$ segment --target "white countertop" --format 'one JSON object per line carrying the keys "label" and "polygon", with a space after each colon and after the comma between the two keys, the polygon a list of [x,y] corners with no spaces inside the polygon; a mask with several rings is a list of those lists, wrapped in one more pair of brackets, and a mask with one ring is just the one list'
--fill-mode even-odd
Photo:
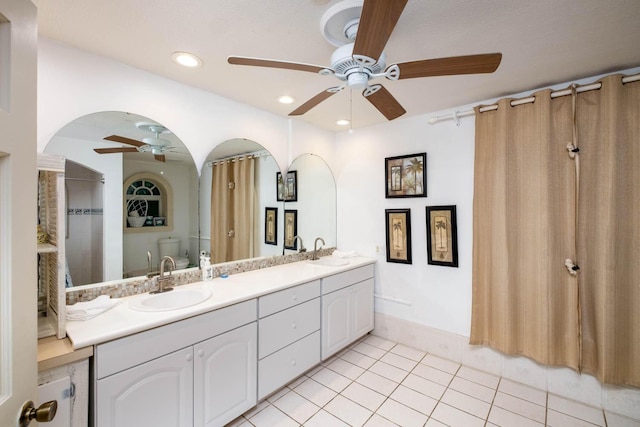
{"label": "white countertop", "polygon": [[212,294],[210,298],[197,305],[171,311],[153,312],[134,311],[128,304],[149,294],[142,294],[119,299],[123,302],[92,319],[84,321],[66,321],[67,335],[71,341],[74,349],[102,343],[231,305],[296,285],[318,279],[366,265],[375,263],[375,259],[362,257],[344,258],[349,264],[341,266],[331,266],[315,265],[307,261],[292,263],[231,275],[227,278],[216,278],[211,281],[201,282],[180,286],[181,289],[187,288],[204,287],[210,290]]}

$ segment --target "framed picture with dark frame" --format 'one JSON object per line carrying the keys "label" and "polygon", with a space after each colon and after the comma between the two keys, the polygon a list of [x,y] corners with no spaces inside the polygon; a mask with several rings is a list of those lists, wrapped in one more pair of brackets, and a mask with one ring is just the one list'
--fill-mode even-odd
{"label": "framed picture with dark frame", "polygon": [[272,207],[265,207],[265,235],[264,244],[277,245],[277,216],[278,208]]}
{"label": "framed picture with dark frame", "polygon": [[297,201],[297,171],[289,171],[283,179],[281,172],[276,172],[277,190],[277,201]]}
{"label": "framed picture with dark frame", "polygon": [[426,206],[426,223],[428,264],[453,267],[458,267],[457,234],[456,205],[451,205],[447,206]]}
{"label": "framed picture with dark frame", "polygon": [[385,209],[386,223],[386,260],[389,262],[412,264],[411,239],[411,226],[410,209]]}
{"label": "framed picture with dark frame", "polygon": [[391,198],[422,197],[427,197],[427,188],[426,153],[415,154],[385,158],[385,198]]}
{"label": "framed picture with dark frame", "polygon": [[[153,225],[156,226],[165,226],[166,218],[164,217],[154,217],[153,220]],[[145,221],[146,223],[146,220]]]}
{"label": "framed picture with dark frame", "polygon": [[297,250],[297,239],[294,238],[297,236],[297,210],[284,210],[284,249]]}

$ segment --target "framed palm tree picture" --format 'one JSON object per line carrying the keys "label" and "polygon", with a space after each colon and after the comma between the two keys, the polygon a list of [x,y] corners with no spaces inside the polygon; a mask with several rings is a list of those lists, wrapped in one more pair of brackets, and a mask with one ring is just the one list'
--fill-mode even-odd
{"label": "framed palm tree picture", "polygon": [[427,241],[428,264],[454,267],[458,267],[457,236],[456,209],[454,204],[449,206],[426,206],[426,219]]}
{"label": "framed palm tree picture", "polygon": [[412,264],[411,239],[411,230],[410,209],[385,209],[386,219],[386,254],[387,262],[394,262],[399,263]]}
{"label": "framed palm tree picture", "polygon": [[415,154],[385,158],[385,178],[386,182],[385,193],[385,198],[423,197],[427,197],[426,184],[426,153]]}

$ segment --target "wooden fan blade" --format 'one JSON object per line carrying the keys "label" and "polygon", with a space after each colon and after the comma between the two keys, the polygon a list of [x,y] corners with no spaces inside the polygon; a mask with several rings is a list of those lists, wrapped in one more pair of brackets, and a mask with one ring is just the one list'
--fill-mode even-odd
{"label": "wooden fan blade", "polygon": [[137,152],[139,151],[135,148],[131,147],[120,147],[116,148],[98,148],[94,149],[94,151],[100,154],[122,153],[131,152]]}
{"label": "wooden fan blade", "polygon": [[146,145],[145,143],[140,141],[120,136],[116,135],[113,135],[102,138],[105,140],[122,143],[139,147]]}
{"label": "wooden fan blade", "polygon": [[396,24],[406,5],[408,0],[365,0],[363,6],[357,31],[353,54],[368,57],[377,61],[384,49],[390,36],[394,29]]}
{"label": "wooden fan blade", "polygon": [[161,154],[162,155],[154,154],[154,159],[160,162],[166,162],[166,160],[165,155]]}
{"label": "wooden fan blade", "polygon": [[289,112],[289,116],[296,116],[304,114],[316,106],[336,93],[336,91],[331,91],[328,89],[318,94],[312,98],[307,101],[295,110],[290,113]]}
{"label": "wooden fan blade", "polygon": [[373,86],[365,90],[363,94],[368,101],[374,106],[389,120],[395,119],[406,113],[406,111],[387,89],[380,85],[376,85],[379,89],[371,92],[369,95],[364,95],[376,86]]}
{"label": "wooden fan blade", "polygon": [[502,53],[492,53],[490,54],[483,54],[452,57],[434,59],[414,61],[396,64],[400,68],[399,79],[467,74],[486,73],[491,73],[495,71],[501,62]]}
{"label": "wooden fan blade", "polygon": [[244,57],[231,56],[227,58],[229,64],[238,65],[257,66],[261,67],[285,69],[310,72],[317,73],[324,69],[328,68],[316,65],[286,61],[281,61],[275,60]]}

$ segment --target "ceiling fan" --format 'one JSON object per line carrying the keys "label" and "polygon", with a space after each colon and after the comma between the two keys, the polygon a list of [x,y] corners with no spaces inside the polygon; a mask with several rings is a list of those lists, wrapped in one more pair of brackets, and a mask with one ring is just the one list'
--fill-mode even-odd
{"label": "ceiling fan", "polygon": [[327,89],[314,96],[289,114],[291,116],[302,115],[333,95],[348,87],[352,89],[362,90],[362,95],[388,119],[393,120],[407,112],[387,89],[380,84],[370,84],[371,80],[382,77],[392,80],[438,76],[484,73],[493,73],[501,63],[502,53],[481,54],[420,60],[393,64],[386,68],[384,48],[408,0],[346,0],[331,7],[322,17],[321,24],[325,38],[331,43],[339,47],[332,54],[330,67],[294,62],[234,56],[228,58],[229,64],[277,68],[318,73],[322,75],[332,75],[340,80],[342,84]]}
{"label": "ceiling fan", "polygon": [[138,122],[135,126],[139,129],[153,133],[155,137],[145,137],[141,141],[117,135],[111,135],[102,139],[129,145],[133,147],[101,148],[97,148],[93,150],[100,154],[124,153],[133,152],[150,152],[154,155],[154,159],[161,162],[167,162],[164,153],[173,149],[170,145],[170,141],[166,139],[160,138],[160,135],[170,133],[168,129],[158,124],[143,122]]}

